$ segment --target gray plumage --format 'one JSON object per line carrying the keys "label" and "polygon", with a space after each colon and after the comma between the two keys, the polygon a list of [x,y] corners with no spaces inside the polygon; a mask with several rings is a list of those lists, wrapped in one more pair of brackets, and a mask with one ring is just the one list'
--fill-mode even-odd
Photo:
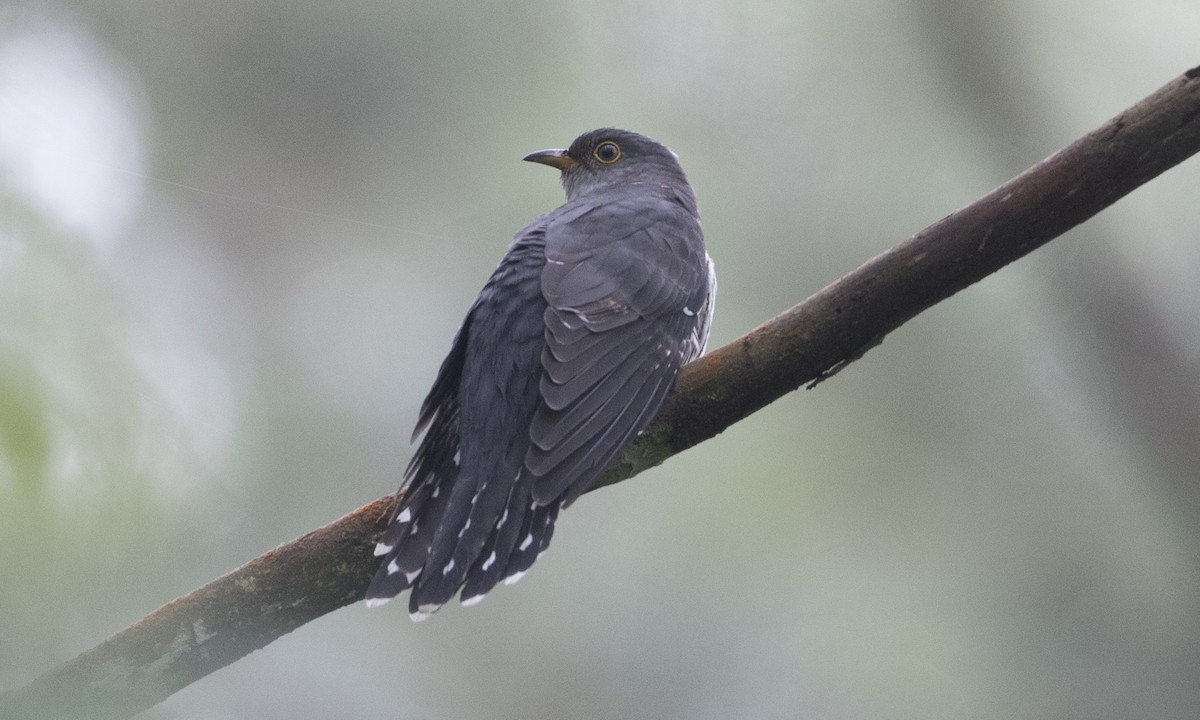
{"label": "gray plumage", "polygon": [[522,228],[470,309],[421,409],[414,437],[425,434],[406,472],[406,482],[388,528],[374,553],[383,559],[367,593],[368,605],[377,605],[410,588],[410,614],[419,621],[460,592],[463,604],[474,604],[500,580],[517,581],[549,544],[557,514],[591,486],[658,411],[681,366],[700,355],[707,340],[716,289],[711,261],[705,252],[695,197],[673,152],[636,132],[605,128],[581,135],[568,150],[540,151],[525,158],[561,169],[568,202]]}

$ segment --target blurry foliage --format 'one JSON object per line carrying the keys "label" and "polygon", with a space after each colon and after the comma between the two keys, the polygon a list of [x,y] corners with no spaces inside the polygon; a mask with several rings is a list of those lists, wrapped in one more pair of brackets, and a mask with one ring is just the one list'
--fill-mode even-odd
{"label": "blurry foliage", "polygon": [[[0,574],[0,689],[19,684],[204,581],[397,485],[415,412],[463,313],[515,230],[562,199],[551,174],[518,158],[601,125],[628,126],[672,145],[695,185],[722,283],[713,342],[728,340],[1071,140],[1195,63],[1196,4],[1158,1],[1138,9],[1090,4],[688,2],[450,6],[443,3],[92,3],[0,5]],[[786,716],[856,717],[1193,717],[1200,713],[1200,597],[1195,478],[1168,477],[1136,409],[1116,391],[1138,347],[1123,347],[1121,328],[1096,324],[1099,299],[1071,288],[1134,287],[1138,306],[1161,320],[1182,369],[1200,376],[1200,253],[1194,197],[1200,170],[1193,160],[1049,247],[917,319],[832,382],[788,398],[641,479],[587,497],[564,517],[552,551],[522,584],[414,628],[399,612],[348,609],[307,627],[148,711],[147,718]]]}

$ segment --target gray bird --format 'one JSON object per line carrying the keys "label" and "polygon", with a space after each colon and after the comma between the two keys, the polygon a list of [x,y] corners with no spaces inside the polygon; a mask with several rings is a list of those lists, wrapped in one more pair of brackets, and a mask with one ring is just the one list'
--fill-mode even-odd
{"label": "gray bird", "polygon": [[388,528],[374,552],[383,558],[367,592],[367,606],[379,605],[410,588],[410,617],[422,621],[459,592],[463,606],[477,603],[502,579],[508,584],[518,581],[549,544],[558,513],[589,488],[657,414],[682,365],[700,356],[707,341],[717,287],[712,262],[705,250],[695,196],[674,153],[660,143],[630,131],[607,128],[582,134],[566,149],[534,152],[523,159],[559,169],[568,202],[522,228],[466,315],[421,410],[413,438],[425,433],[410,464]]}

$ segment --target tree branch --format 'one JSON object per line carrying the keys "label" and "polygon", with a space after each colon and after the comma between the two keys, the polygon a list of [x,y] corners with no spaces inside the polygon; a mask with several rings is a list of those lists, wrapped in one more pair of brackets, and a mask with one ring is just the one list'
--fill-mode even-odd
{"label": "tree branch", "polygon": [[[723,431],[727,427],[804,384],[821,382],[859,357],[912,317],[1085,221],[1137,187],[1200,150],[1200,66],[976,202],[944,218],[739,339],[685,367],[660,417],[597,487],[621,481]],[[317,617],[362,598],[376,562],[369,551],[385,524],[390,498],[383,498],[263,555],[203,587],[173,601],[99,645],[20,688],[0,695],[0,718],[49,717],[127,718]]]}

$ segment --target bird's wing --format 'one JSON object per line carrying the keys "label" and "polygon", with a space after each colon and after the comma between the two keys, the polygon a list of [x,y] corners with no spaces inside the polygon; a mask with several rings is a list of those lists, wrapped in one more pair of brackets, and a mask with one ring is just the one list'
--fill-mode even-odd
{"label": "bird's wing", "polygon": [[671,198],[629,193],[599,198],[589,204],[567,209],[547,227],[546,264],[542,274],[542,291],[547,301],[539,406],[532,420],[526,465],[536,478],[532,496],[540,505],[558,501],[564,508],[588,488],[628,443],[654,417],[672,385],[697,321],[697,314],[708,295],[708,263],[697,217]]}
{"label": "bird's wing", "polygon": [[[476,596],[512,573],[506,573],[514,543],[513,535],[532,511],[523,462],[529,441],[525,429],[535,409],[544,330],[542,320],[544,304],[539,283],[544,257],[542,224],[537,220],[520,232],[472,305],[420,413],[415,434],[425,433],[408,469],[405,491],[375,554],[384,556],[366,597],[380,601],[411,587],[410,611],[416,619],[433,612],[467,581]],[[479,556],[485,545],[496,557]]]}

